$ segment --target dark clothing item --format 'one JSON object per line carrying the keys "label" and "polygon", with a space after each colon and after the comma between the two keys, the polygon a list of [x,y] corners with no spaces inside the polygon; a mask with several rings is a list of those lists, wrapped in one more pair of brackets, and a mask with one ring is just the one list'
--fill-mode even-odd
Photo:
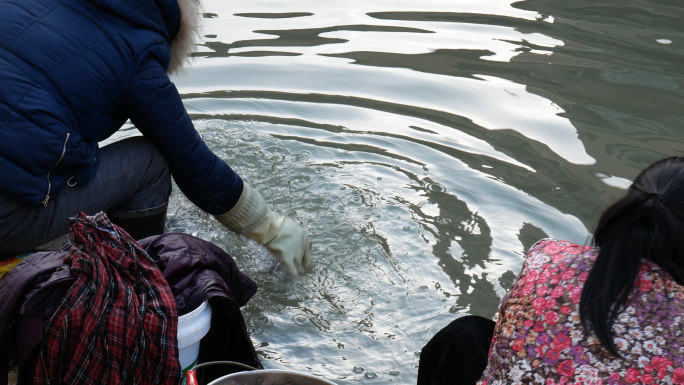
{"label": "dark clothing item", "polygon": [[[232,258],[222,250],[213,244],[185,234],[166,234],[139,241],[163,272],[179,307],[179,314],[187,314],[208,298],[212,307],[212,322],[210,331],[201,342],[199,362],[222,360],[236,361],[258,368],[262,367],[252,344],[239,308],[246,303],[257,290],[256,283],[240,272]],[[28,257],[7,274],[0,284],[0,385],[6,385],[7,367],[12,357],[16,357],[18,366],[18,385],[31,384],[38,350],[38,341],[28,341],[28,336],[42,333],[41,321],[50,317],[75,279],[70,270],[70,266],[62,263],[62,259],[68,254],[69,243],[59,251],[36,253]],[[222,365],[199,369],[197,373],[207,381],[242,369]],[[19,326],[26,332],[19,334]],[[19,347],[14,342],[16,337],[19,341]]]}
{"label": "dark clothing item", "polygon": [[232,257],[219,247],[211,243],[187,234],[169,233],[138,240],[139,245],[150,255],[164,275],[175,297],[179,311],[179,315],[184,315],[197,308],[204,301],[214,297],[222,297],[236,304],[236,309],[243,306],[256,293],[257,285],[253,280],[240,272]]}
{"label": "dark clothing item", "polygon": [[39,344],[44,322],[57,308],[76,278],[71,273],[69,265],[63,263],[63,259],[68,255],[69,245],[65,245],[60,251],[34,253],[13,268],[0,282],[0,385],[7,385],[9,365],[14,359],[19,369],[17,381],[17,385],[32,384],[34,371],[37,361]]}
{"label": "dark clothing item", "polygon": [[470,315],[458,318],[434,335],[422,350],[420,355],[417,385],[474,385],[479,379],[487,366],[489,349],[494,333],[495,322],[479,316]]}
{"label": "dark clothing item", "polygon": [[176,88],[166,74],[170,61],[170,45],[180,30],[181,11],[177,0],[2,0],[0,4],[0,125],[0,171],[0,194],[27,204],[48,206],[67,184],[88,185],[102,164],[97,143],[111,136],[129,119],[161,152],[168,161],[175,181],[187,197],[202,209],[212,214],[222,214],[230,210],[240,197],[243,186],[241,179],[228,165],[211,152],[194,128]]}
{"label": "dark clothing item", "polygon": [[[248,333],[240,309],[256,293],[257,287],[256,283],[240,271],[232,258],[218,246],[187,234],[166,234],[138,241],[154,259],[166,278],[176,299],[180,315],[185,314],[195,309],[205,300],[209,300],[212,310],[211,326],[207,335],[201,340],[199,362],[222,361],[236,361],[258,368],[262,367]],[[207,383],[221,376],[244,370],[235,366],[221,365],[202,368],[198,370],[198,376],[203,383]]]}
{"label": "dark clothing item", "polygon": [[[88,213],[106,211],[111,221],[124,228],[136,239],[135,228],[125,227],[133,222],[126,218],[155,215],[164,216],[171,188],[171,177],[168,164],[157,148],[148,140],[142,137],[133,137],[116,142],[102,148],[100,152],[100,168],[91,183],[64,188],[48,207],[30,205],[0,194],[0,257],[33,249],[62,235],[68,233],[68,219],[82,211]],[[164,228],[157,227],[158,232]]]}
{"label": "dark clothing item", "polygon": [[152,260],[126,232],[111,223],[103,212],[91,217],[81,213],[70,221],[71,248],[64,262],[71,265],[71,273],[77,277],[60,305],[45,324],[34,381],[36,385],[65,383],[72,384],[181,384],[181,368],[178,359],[177,330],[178,315],[175,300],[166,281]]}

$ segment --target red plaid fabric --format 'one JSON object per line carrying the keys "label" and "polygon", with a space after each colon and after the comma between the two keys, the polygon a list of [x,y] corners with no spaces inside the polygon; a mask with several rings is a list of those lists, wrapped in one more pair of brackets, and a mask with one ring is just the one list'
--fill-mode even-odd
{"label": "red plaid fabric", "polygon": [[72,264],[72,272],[78,278],[46,325],[42,339],[39,359],[34,380],[34,384],[180,384],[181,370],[178,359],[177,336],[177,308],[169,286],[152,260],[125,231],[111,223],[103,212],[91,217],[82,213],[70,220],[71,250],[63,262]]}

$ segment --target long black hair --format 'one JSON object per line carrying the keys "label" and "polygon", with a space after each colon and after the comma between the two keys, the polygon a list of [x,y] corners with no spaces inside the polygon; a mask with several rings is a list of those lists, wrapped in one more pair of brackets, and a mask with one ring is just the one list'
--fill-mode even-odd
{"label": "long black hair", "polygon": [[579,309],[581,322],[585,331],[594,333],[601,343],[609,352],[617,357],[621,357],[613,341],[612,326],[619,312],[632,290],[643,258],[653,261],[665,270],[680,284],[684,284],[684,157],[672,157],[658,161],[641,172],[630,187],[626,195],[604,211],[599,221],[593,236],[593,245],[598,248],[598,255],[585,283],[581,296]]}

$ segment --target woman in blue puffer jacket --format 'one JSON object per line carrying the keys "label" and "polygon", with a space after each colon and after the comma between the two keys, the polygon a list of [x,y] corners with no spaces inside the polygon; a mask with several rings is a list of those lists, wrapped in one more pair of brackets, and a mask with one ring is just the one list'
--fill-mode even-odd
{"label": "woman in blue puffer jacket", "polygon": [[[0,0],[0,256],[30,249],[67,232],[68,218],[82,211],[90,214],[104,210],[114,222],[140,237],[162,232],[170,188],[170,173],[183,193],[200,208],[213,215],[231,230],[264,244],[294,274],[309,260],[310,243],[306,234],[295,222],[270,210],[259,193],[244,181],[224,162],[211,152],[196,131],[168,74],[180,68],[195,43],[199,14],[197,0]],[[112,135],[129,119],[143,135],[98,148],[98,143]]]}

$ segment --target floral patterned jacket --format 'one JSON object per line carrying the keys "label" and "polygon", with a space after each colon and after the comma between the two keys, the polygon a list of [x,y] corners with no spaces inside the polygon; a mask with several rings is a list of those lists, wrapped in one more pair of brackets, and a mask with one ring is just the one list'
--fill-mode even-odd
{"label": "floral patterned jacket", "polygon": [[477,385],[518,384],[568,385],[575,384],[684,384],[684,287],[676,283],[668,273],[651,261],[643,260],[634,289],[613,324],[614,341],[624,360],[615,358],[606,351],[595,336],[586,334],[580,324],[579,305],[582,288],[598,252],[587,246],[581,246],[565,241],[545,239],[538,242],[530,249],[522,270],[509,291],[502,299],[494,337],[491,343],[488,366]]}

